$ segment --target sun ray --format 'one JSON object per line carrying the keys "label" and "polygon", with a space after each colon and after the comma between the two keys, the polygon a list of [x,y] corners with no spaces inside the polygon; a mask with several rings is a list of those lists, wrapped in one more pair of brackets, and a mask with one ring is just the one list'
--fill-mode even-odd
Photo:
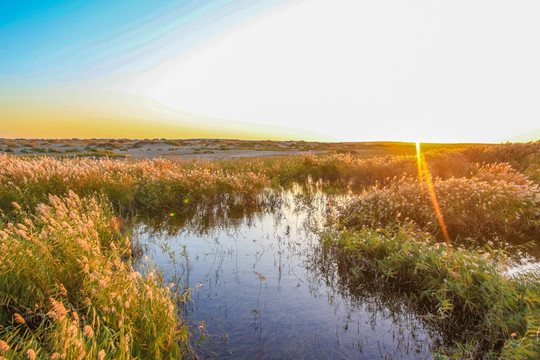
{"label": "sun ray", "polygon": [[420,148],[420,142],[416,142],[416,153],[417,161],[418,175],[420,187],[422,195],[423,195],[424,191],[424,179],[423,172],[421,155]]}
{"label": "sun ray", "polygon": [[432,178],[426,163],[425,159],[422,155],[420,148],[420,143],[416,141],[416,152],[418,173],[419,181],[421,189],[422,195],[424,191],[424,186],[426,186],[432,203],[440,226],[446,243],[447,245],[451,245],[451,241],[447,230],[441,210],[439,204],[433,184]]}

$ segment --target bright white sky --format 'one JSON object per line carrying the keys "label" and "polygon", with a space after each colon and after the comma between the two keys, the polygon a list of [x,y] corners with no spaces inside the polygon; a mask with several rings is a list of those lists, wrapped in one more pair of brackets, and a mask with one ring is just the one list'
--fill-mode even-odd
{"label": "bright white sky", "polygon": [[373,0],[306,0],[293,2],[251,20],[204,45],[134,75],[128,80],[108,86],[112,89],[148,96],[172,108],[205,116],[303,129],[348,141],[390,140],[436,142],[486,142],[495,141],[540,128],[540,1],[458,0],[439,1]]}

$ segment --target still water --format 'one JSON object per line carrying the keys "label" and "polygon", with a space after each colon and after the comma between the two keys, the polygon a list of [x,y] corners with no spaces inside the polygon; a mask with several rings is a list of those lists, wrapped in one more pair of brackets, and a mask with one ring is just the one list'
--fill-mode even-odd
{"label": "still water", "polygon": [[306,201],[300,196],[285,193],[272,211],[176,219],[172,216],[159,224],[143,224],[137,228],[137,237],[145,252],[164,274],[166,282],[174,282],[181,289],[191,288],[191,300],[184,305],[185,317],[194,335],[195,352],[199,358],[239,359],[429,359],[438,337],[428,330],[412,309],[405,296],[379,289],[375,282],[367,286],[348,281],[339,273],[337,262],[328,256],[323,256],[317,233],[323,227],[326,201],[323,196],[313,197]]}

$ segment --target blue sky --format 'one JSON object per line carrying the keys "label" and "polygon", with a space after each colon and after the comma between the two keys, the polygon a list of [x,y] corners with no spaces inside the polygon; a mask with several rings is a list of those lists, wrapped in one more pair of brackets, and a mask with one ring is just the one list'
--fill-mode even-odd
{"label": "blue sky", "polygon": [[146,0],[125,0],[105,1],[101,0],[41,1],[3,1],[0,10],[0,75],[16,76],[33,81],[38,79],[53,80],[102,76],[117,72],[125,72],[151,65],[188,49],[238,23],[258,12],[282,2],[278,0],[198,0],[194,1],[164,0],[159,2]]}

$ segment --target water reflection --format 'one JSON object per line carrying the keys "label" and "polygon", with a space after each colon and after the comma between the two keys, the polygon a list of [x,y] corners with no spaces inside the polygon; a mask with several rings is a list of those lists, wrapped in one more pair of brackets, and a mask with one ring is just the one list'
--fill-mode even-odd
{"label": "water reflection", "polygon": [[198,235],[208,235],[210,232],[226,228],[229,229],[235,227],[235,223],[239,225],[243,220],[251,220],[256,216],[268,213],[273,213],[279,210],[283,206],[284,197],[282,193],[274,192],[266,194],[249,206],[242,204],[235,204],[229,203],[225,206],[201,206],[196,209],[183,212],[172,212],[168,214],[148,217],[138,219],[139,223],[145,226],[148,234],[160,236],[163,235],[175,236],[185,232]]}
{"label": "water reflection", "polygon": [[224,359],[430,359],[430,350],[439,340],[439,335],[430,335],[405,296],[384,289],[375,282],[353,281],[338,265],[335,259],[321,249],[317,234],[325,220],[326,200],[322,195],[305,196],[289,193],[272,202],[275,206],[247,210],[227,211],[227,215],[208,212],[197,216],[171,217],[157,224],[148,222],[138,227],[138,237],[165,276],[167,281],[176,282],[181,289],[191,288],[193,301],[185,305],[185,316],[195,336],[197,354],[200,358],[213,357]]}

